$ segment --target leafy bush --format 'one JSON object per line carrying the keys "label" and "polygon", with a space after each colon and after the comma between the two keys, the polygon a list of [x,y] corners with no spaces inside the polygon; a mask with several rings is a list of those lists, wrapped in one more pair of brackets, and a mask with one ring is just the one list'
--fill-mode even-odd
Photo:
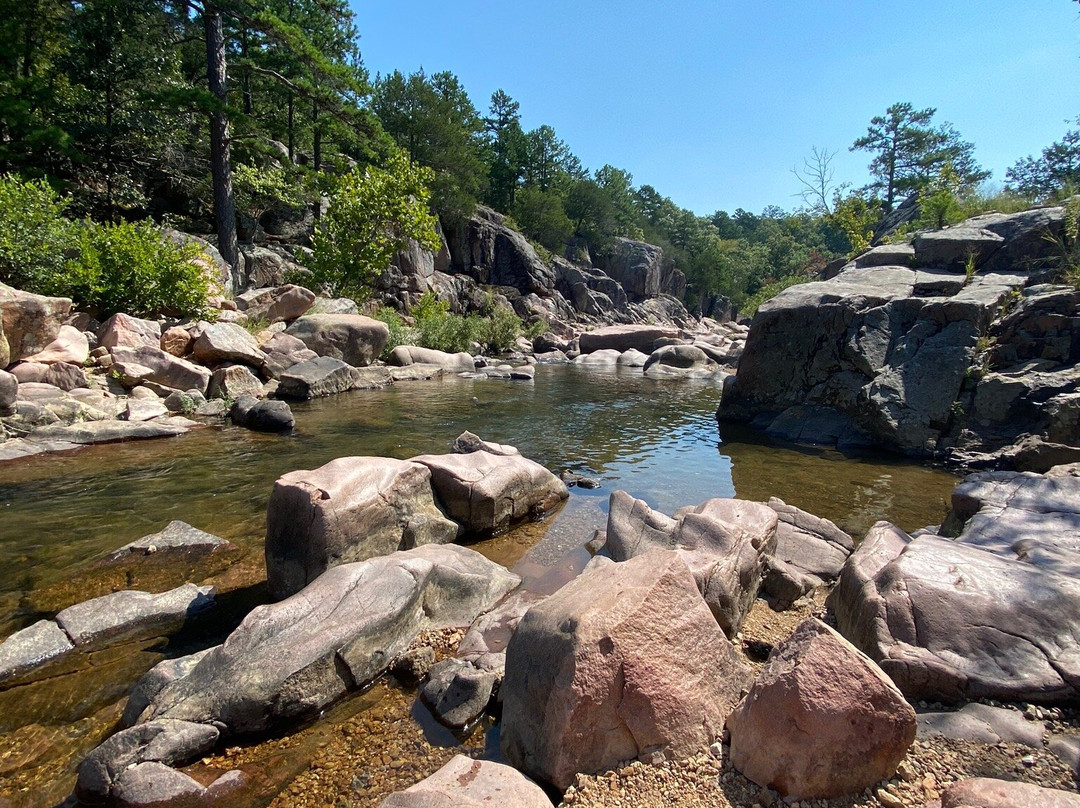
{"label": "leafy bush", "polygon": [[[492,295],[488,299],[484,316],[474,314],[463,316],[450,313],[448,302],[441,300],[432,292],[426,292],[413,307],[414,327],[409,327],[399,313],[388,307],[379,308],[374,317],[387,324],[390,334],[384,353],[384,357],[398,345],[411,344],[452,353],[469,351],[474,343],[482,344],[489,352],[502,353],[512,349],[516,340],[524,331],[521,319],[509,307],[496,305]],[[529,328],[529,333],[535,336],[547,330],[547,323],[541,320]]]}
{"label": "leafy bush", "polygon": [[373,317],[385,323],[389,331],[389,336],[381,357],[385,360],[394,349],[401,345],[412,345],[418,343],[418,332],[406,324],[401,315],[391,307],[383,306],[374,313]]}
{"label": "leafy bush", "polygon": [[328,212],[321,220],[313,238],[314,249],[310,263],[314,284],[332,296],[345,295],[359,300],[368,296],[372,282],[389,266],[394,255],[411,238],[435,252],[441,247],[437,229],[438,221],[429,208],[430,192],[427,187],[433,176],[432,170],[410,162],[406,154],[397,151],[388,161],[386,168],[370,166],[364,170],[356,169],[343,177],[332,196]]}
{"label": "leafy bush", "polygon": [[36,291],[72,298],[78,308],[103,317],[119,312],[140,315],[206,316],[210,283],[202,267],[194,261],[201,253],[196,245],[179,245],[163,238],[159,230],[149,222],[98,225],[87,221],[78,230],[77,240],[78,256],[66,263],[63,270],[45,279]]}
{"label": "leafy bush", "polygon": [[0,176],[0,282],[29,291],[39,291],[45,279],[60,275],[66,261],[65,250],[73,237],[72,224],[62,216],[67,203],[43,180],[24,182],[10,173]]}
{"label": "leafy bush", "polygon": [[504,353],[513,349],[516,341],[522,332],[522,322],[512,310],[503,306],[497,306],[491,312],[487,318],[481,320],[485,327],[481,341],[485,343],[490,351],[497,353]]}

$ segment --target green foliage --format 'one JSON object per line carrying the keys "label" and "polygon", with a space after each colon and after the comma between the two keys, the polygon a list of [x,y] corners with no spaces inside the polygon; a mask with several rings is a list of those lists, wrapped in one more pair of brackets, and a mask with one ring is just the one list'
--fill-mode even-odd
{"label": "green foliage", "polygon": [[346,295],[358,300],[366,297],[375,278],[388,267],[393,257],[411,238],[432,251],[440,249],[436,218],[429,210],[430,193],[427,187],[432,175],[430,169],[411,163],[405,154],[399,152],[388,160],[385,168],[370,166],[364,170],[356,169],[342,178],[331,200],[329,212],[320,222],[313,239],[313,253],[310,265],[314,283],[332,295]]}
{"label": "green foliage", "polygon": [[[1029,156],[1020,160],[1006,172],[1007,188],[1021,195],[1041,200],[1062,196],[1062,192],[1067,186],[1080,184],[1080,127],[1067,131],[1063,138],[1043,150],[1039,159]],[[1080,126],[1080,118],[1075,122]]]}
{"label": "green foliage", "polygon": [[808,282],[812,279],[805,276],[790,276],[768,284],[764,286],[746,300],[745,304],[738,309],[740,317],[753,317],[756,312],[761,305],[779,294],[786,289],[799,284]]}
{"label": "green foliage", "polygon": [[384,354],[384,358],[398,345],[408,344],[453,353],[471,350],[475,343],[494,353],[504,353],[512,350],[518,337],[525,333],[535,336],[547,329],[547,323],[540,319],[526,332],[520,318],[507,306],[495,304],[494,295],[489,295],[483,315],[475,314],[463,316],[450,313],[449,302],[439,299],[435,293],[428,291],[412,307],[414,326],[409,326],[398,312],[388,307],[382,307],[373,316],[387,324],[390,335]]}
{"label": "green foliage", "polygon": [[411,345],[417,343],[417,332],[408,326],[400,314],[393,308],[382,306],[373,315],[374,319],[380,320],[388,326],[389,337],[381,355],[384,360],[388,358],[391,352],[400,345]]}
{"label": "green foliage", "polygon": [[518,223],[526,236],[537,241],[551,251],[561,253],[567,240],[573,231],[573,226],[565,211],[562,199],[555,192],[542,190],[534,186],[526,186],[517,191],[513,211],[514,220]]}
{"label": "green foliage", "polygon": [[920,216],[917,226],[921,229],[937,230],[957,222],[964,218],[965,211],[959,196],[962,190],[962,182],[960,176],[955,172],[950,164],[946,164],[939,169],[938,173],[919,193],[919,204]]}
{"label": "green foliage", "polygon": [[1057,247],[1060,255],[1063,275],[1067,282],[1080,289],[1080,196],[1073,196],[1067,200],[1064,206],[1064,216],[1061,236],[1050,237]]}
{"label": "green foliage", "polygon": [[518,338],[522,333],[522,322],[512,309],[505,306],[495,306],[483,321],[484,325],[481,331],[479,341],[485,344],[489,352],[498,353],[506,353],[513,349]]}
{"label": "green foliage", "polygon": [[275,207],[297,208],[304,204],[308,199],[297,176],[286,172],[283,167],[271,165],[258,168],[241,163],[232,167],[232,178],[237,200],[238,209],[247,213],[257,220],[267,211]]}
{"label": "green foliage", "polygon": [[842,198],[838,192],[834,197],[833,211],[828,218],[832,224],[844,234],[849,246],[848,257],[854,257],[869,249],[873,236],[874,228],[881,217],[881,202],[858,192],[852,192]]}
{"label": "green foliage", "polygon": [[181,246],[163,238],[160,231],[150,222],[97,225],[86,221],[78,230],[77,257],[68,261],[62,272],[45,279],[38,291],[48,294],[71,297],[79,309],[104,317],[120,312],[141,316],[164,314],[172,316],[206,316],[210,283],[202,267],[194,261],[200,254],[196,245]]}
{"label": "green foliage", "polygon": [[68,201],[60,198],[44,180],[23,181],[11,174],[2,174],[0,178],[0,281],[20,289],[33,290],[41,288],[45,280],[60,274],[65,261],[64,251],[68,246],[72,237],[72,226],[62,215]]}

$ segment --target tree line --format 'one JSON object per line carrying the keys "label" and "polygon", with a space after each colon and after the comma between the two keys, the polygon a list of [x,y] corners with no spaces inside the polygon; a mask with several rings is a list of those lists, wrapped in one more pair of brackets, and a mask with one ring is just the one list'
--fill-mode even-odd
{"label": "tree line", "polygon": [[[508,215],[530,239],[552,252],[579,259],[607,251],[618,236],[658,243],[686,276],[694,296],[726,295],[737,305],[787,279],[808,277],[832,259],[866,248],[880,222],[908,198],[919,200],[925,226],[940,226],[989,201],[979,191],[988,175],[954,126],[936,121],[936,110],[898,102],[876,117],[850,148],[868,153],[872,183],[860,189],[834,182],[831,151],[815,148],[795,174],[804,192],[800,208],[697,215],[616,166],[587,169],[550,125],[525,130],[517,101],[500,89],[481,112],[453,72],[399,72],[372,78],[362,65],[355,17],[344,0],[24,0],[0,20],[0,174],[44,180],[67,197],[67,214],[108,222],[163,219],[192,230],[213,229],[225,260],[237,263],[236,240],[257,235],[259,219],[275,211],[308,209],[318,219],[324,194],[361,194],[363,203],[339,206],[392,224],[394,214],[426,224],[424,216],[391,204],[399,188],[426,200],[446,226],[469,215],[480,202]],[[1000,204],[1046,200],[1069,192],[1080,178],[1080,120],[1060,141],[1010,167]],[[329,222],[322,243],[337,239],[356,229]],[[363,261],[383,261],[389,250],[385,243]],[[348,271],[378,271],[360,261]],[[357,190],[367,180],[380,191]]]}

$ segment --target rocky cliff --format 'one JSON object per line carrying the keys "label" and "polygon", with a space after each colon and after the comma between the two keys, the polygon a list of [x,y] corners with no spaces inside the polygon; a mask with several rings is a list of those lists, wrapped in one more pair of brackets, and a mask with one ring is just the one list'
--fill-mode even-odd
{"label": "rocky cliff", "polygon": [[1065,210],[1054,206],[1010,215],[988,213],[945,230],[918,234],[910,244],[881,245],[850,262],[831,280],[794,286],[762,306],[753,321],[738,371],[725,387],[717,415],[719,421],[745,421],[783,439],[841,446],[873,446],[921,457],[956,457],[961,451],[992,452],[1031,434],[1069,445],[1080,445],[1080,372],[1075,365],[1080,355],[1080,291],[1046,282],[1059,277],[1062,258],[1058,242]]}

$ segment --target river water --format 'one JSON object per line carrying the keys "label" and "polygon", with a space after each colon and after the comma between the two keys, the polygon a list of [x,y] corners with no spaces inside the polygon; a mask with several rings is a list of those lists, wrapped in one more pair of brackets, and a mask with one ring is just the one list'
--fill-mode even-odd
{"label": "river water", "polygon": [[[43,610],[35,596],[64,581],[79,583],[85,570],[110,551],[179,519],[234,542],[247,552],[248,577],[258,577],[267,498],[276,477],[347,455],[381,455],[399,458],[446,451],[456,436],[467,429],[490,441],[510,444],[557,473],[566,469],[601,480],[599,490],[572,489],[568,504],[549,520],[476,545],[476,549],[517,569],[538,588],[553,588],[587,559],[581,548],[605,522],[608,494],[620,488],[668,513],[715,496],[763,500],[773,496],[837,523],[858,539],[875,520],[886,519],[909,531],[942,521],[955,476],[882,456],[846,457],[831,451],[776,446],[726,425],[721,438],[714,417],[720,387],[711,381],[652,380],[633,370],[596,371],[573,366],[539,366],[534,382],[459,379],[399,384],[384,390],[356,392],[294,406],[298,426],[291,436],[264,435],[237,428],[205,428],[175,439],[85,448],[68,455],[30,458],[0,467],[0,636],[31,621]],[[75,680],[58,687],[16,688],[0,694],[0,743],[16,750],[7,766],[0,752],[0,805],[50,805],[70,787],[73,767],[83,750],[106,732],[130,682],[169,651],[140,649],[102,656]],[[55,785],[37,794],[20,772],[35,767]],[[67,692],[95,688],[94,700]]]}

